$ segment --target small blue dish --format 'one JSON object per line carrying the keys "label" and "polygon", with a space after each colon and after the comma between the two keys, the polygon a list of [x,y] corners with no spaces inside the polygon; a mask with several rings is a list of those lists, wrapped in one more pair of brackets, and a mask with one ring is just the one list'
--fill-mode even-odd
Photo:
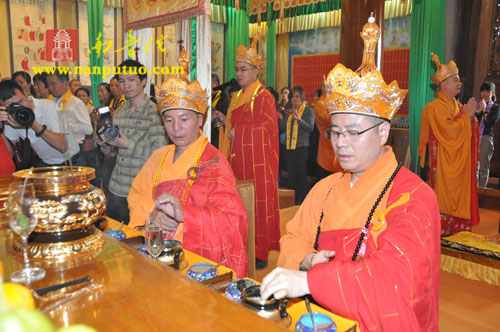
{"label": "small blue dish", "polygon": [[324,314],[316,312],[313,312],[314,321],[316,326],[316,330],[312,322],[311,315],[308,313],[303,315],[297,322],[295,328],[295,332],[337,332],[337,328],[335,323],[332,318]]}
{"label": "small blue dish", "polygon": [[225,291],[225,296],[231,300],[238,303],[241,303],[241,292],[238,286],[239,286],[243,289],[244,289],[251,286],[256,285],[256,284],[253,280],[245,278],[241,279],[240,279],[232,281],[227,287]]}
{"label": "small blue dish", "polygon": [[121,230],[109,230],[104,232],[109,235],[115,239],[118,240],[122,240],[126,238],[126,233]]}
{"label": "small blue dish", "polygon": [[188,277],[198,282],[206,280],[213,278],[218,275],[218,271],[214,267],[214,265],[207,263],[198,263],[191,266],[186,273]]}

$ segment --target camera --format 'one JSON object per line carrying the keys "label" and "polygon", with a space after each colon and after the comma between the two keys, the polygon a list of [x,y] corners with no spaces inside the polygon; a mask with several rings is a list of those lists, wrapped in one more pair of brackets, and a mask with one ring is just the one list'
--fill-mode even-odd
{"label": "camera", "polygon": [[16,122],[22,126],[26,127],[30,127],[34,121],[35,119],[35,115],[32,109],[29,108],[21,105],[17,103],[12,103],[6,107],[6,111],[11,115]]}
{"label": "camera", "polygon": [[99,109],[100,117],[99,121],[98,122],[98,131],[100,131],[102,127],[103,128],[102,133],[106,139],[113,141],[119,138],[120,136],[119,130],[118,126],[114,125],[113,126],[113,121],[111,113],[109,107],[104,107]]}

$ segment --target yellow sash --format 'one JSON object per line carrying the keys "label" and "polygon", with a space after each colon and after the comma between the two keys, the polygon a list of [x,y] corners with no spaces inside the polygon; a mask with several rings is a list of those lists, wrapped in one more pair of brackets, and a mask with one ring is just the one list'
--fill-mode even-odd
{"label": "yellow sash", "polygon": [[[295,121],[293,125],[293,129],[292,128],[291,124],[293,117],[293,113],[288,116],[287,122],[286,133],[287,150],[295,150],[298,136],[298,121]],[[298,117],[301,118],[305,110],[306,104],[307,103],[303,103],[298,111]],[[292,135],[290,140],[290,134],[292,130],[293,130]]]}
{"label": "yellow sash", "polygon": [[64,95],[62,97],[60,101],[60,107],[61,111],[64,111],[66,108],[66,106],[70,99],[73,95],[69,89],[68,89]]}
{"label": "yellow sash", "polygon": [[219,141],[219,149],[224,156],[229,160],[230,158],[229,153],[230,147],[230,143],[228,135],[232,128],[231,123],[232,111],[250,102],[251,112],[253,112],[253,106],[255,98],[258,96],[261,85],[261,83],[257,80],[249,86],[244,92],[242,88],[232,99],[226,116],[226,124],[223,139],[222,141]]}
{"label": "yellow sash", "polygon": [[214,111],[216,106],[219,101],[221,97],[221,91],[219,90],[216,94],[216,95],[212,102],[212,111]]}

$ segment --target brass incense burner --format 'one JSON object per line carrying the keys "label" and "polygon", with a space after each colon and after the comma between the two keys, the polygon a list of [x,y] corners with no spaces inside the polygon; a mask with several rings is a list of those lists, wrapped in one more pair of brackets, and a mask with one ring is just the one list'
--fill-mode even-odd
{"label": "brass incense burner", "polygon": [[[73,167],[60,166],[56,167],[45,167],[19,171],[13,174],[16,181],[23,181],[27,177],[29,182],[33,183],[38,201],[31,206],[39,222],[29,238],[29,255],[35,259],[60,259],[98,250],[104,245],[104,238],[102,233],[96,230],[93,224],[102,217],[106,206],[105,196],[102,190],[92,186],[88,181],[95,177],[94,169],[86,167]],[[16,251],[21,249],[21,241],[16,241],[14,247]]]}

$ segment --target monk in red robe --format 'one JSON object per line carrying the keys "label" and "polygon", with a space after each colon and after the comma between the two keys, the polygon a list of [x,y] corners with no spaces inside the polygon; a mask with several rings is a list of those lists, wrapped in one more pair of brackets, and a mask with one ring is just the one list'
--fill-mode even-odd
{"label": "monk in red robe", "polygon": [[256,269],[262,269],[267,266],[268,252],[272,250],[279,250],[280,231],[279,226],[278,177],[279,159],[279,138],[276,107],[274,99],[270,92],[258,81],[257,75],[265,60],[256,50],[257,37],[254,39],[249,49],[242,45],[237,48],[235,71],[238,83],[243,88],[232,98],[227,114],[224,138],[219,144],[221,151],[228,157],[236,177],[241,180],[253,182],[255,187],[255,241]]}
{"label": "monk in red robe", "polygon": [[427,181],[436,193],[441,211],[441,236],[447,236],[460,231],[471,231],[471,226],[479,223],[479,209],[476,179],[479,151],[479,126],[474,114],[478,103],[473,96],[464,107],[455,98],[460,92],[462,84],[460,80],[458,69],[453,59],[449,64],[441,64],[436,54],[432,54],[432,58],[437,67],[436,75],[430,78],[437,85],[436,98],[427,104],[422,112],[419,145],[419,154],[421,158],[421,164],[423,168],[427,159],[429,167]]}
{"label": "monk in red robe", "polygon": [[[287,233],[281,240],[281,250],[278,267],[263,279],[261,294],[264,299],[272,295],[277,298],[310,295],[323,307],[342,316],[358,321],[361,331],[438,331],[440,257],[439,208],[433,190],[417,176],[399,164],[391,148],[385,145],[390,131],[390,120],[401,104],[407,91],[399,89],[396,81],[387,86],[374,64],[375,49],[367,48],[365,39],[365,56],[362,66],[356,73],[339,64],[329,73],[326,83],[327,106],[331,112],[331,127],[328,132],[337,158],[345,172],[333,174],[319,182],[311,191],[293,219],[287,225]],[[378,25],[367,23],[363,29],[363,36],[377,40]]]}
{"label": "monk in red robe", "polygon": [[227,160],[207,139],[200,130],[208,103],[206,94],[197,81],[189,83],[171,76],[162,85],[159,95],[158,107],[164,120],[165,131],[173,143],[155,151],[140,171],[132,184],[128,199],[130,211],[130,227],[145,224],[145,213],[151,221],[160,226],[168,238],[173,238],[182,242],[183,248],[216,262],[227,260],[224,264],[235,271],[238,278],[246,277],[248,270],[248,258],[246,252],[248,233],[248,220],[244,205],[237,192],[235,177]]}

